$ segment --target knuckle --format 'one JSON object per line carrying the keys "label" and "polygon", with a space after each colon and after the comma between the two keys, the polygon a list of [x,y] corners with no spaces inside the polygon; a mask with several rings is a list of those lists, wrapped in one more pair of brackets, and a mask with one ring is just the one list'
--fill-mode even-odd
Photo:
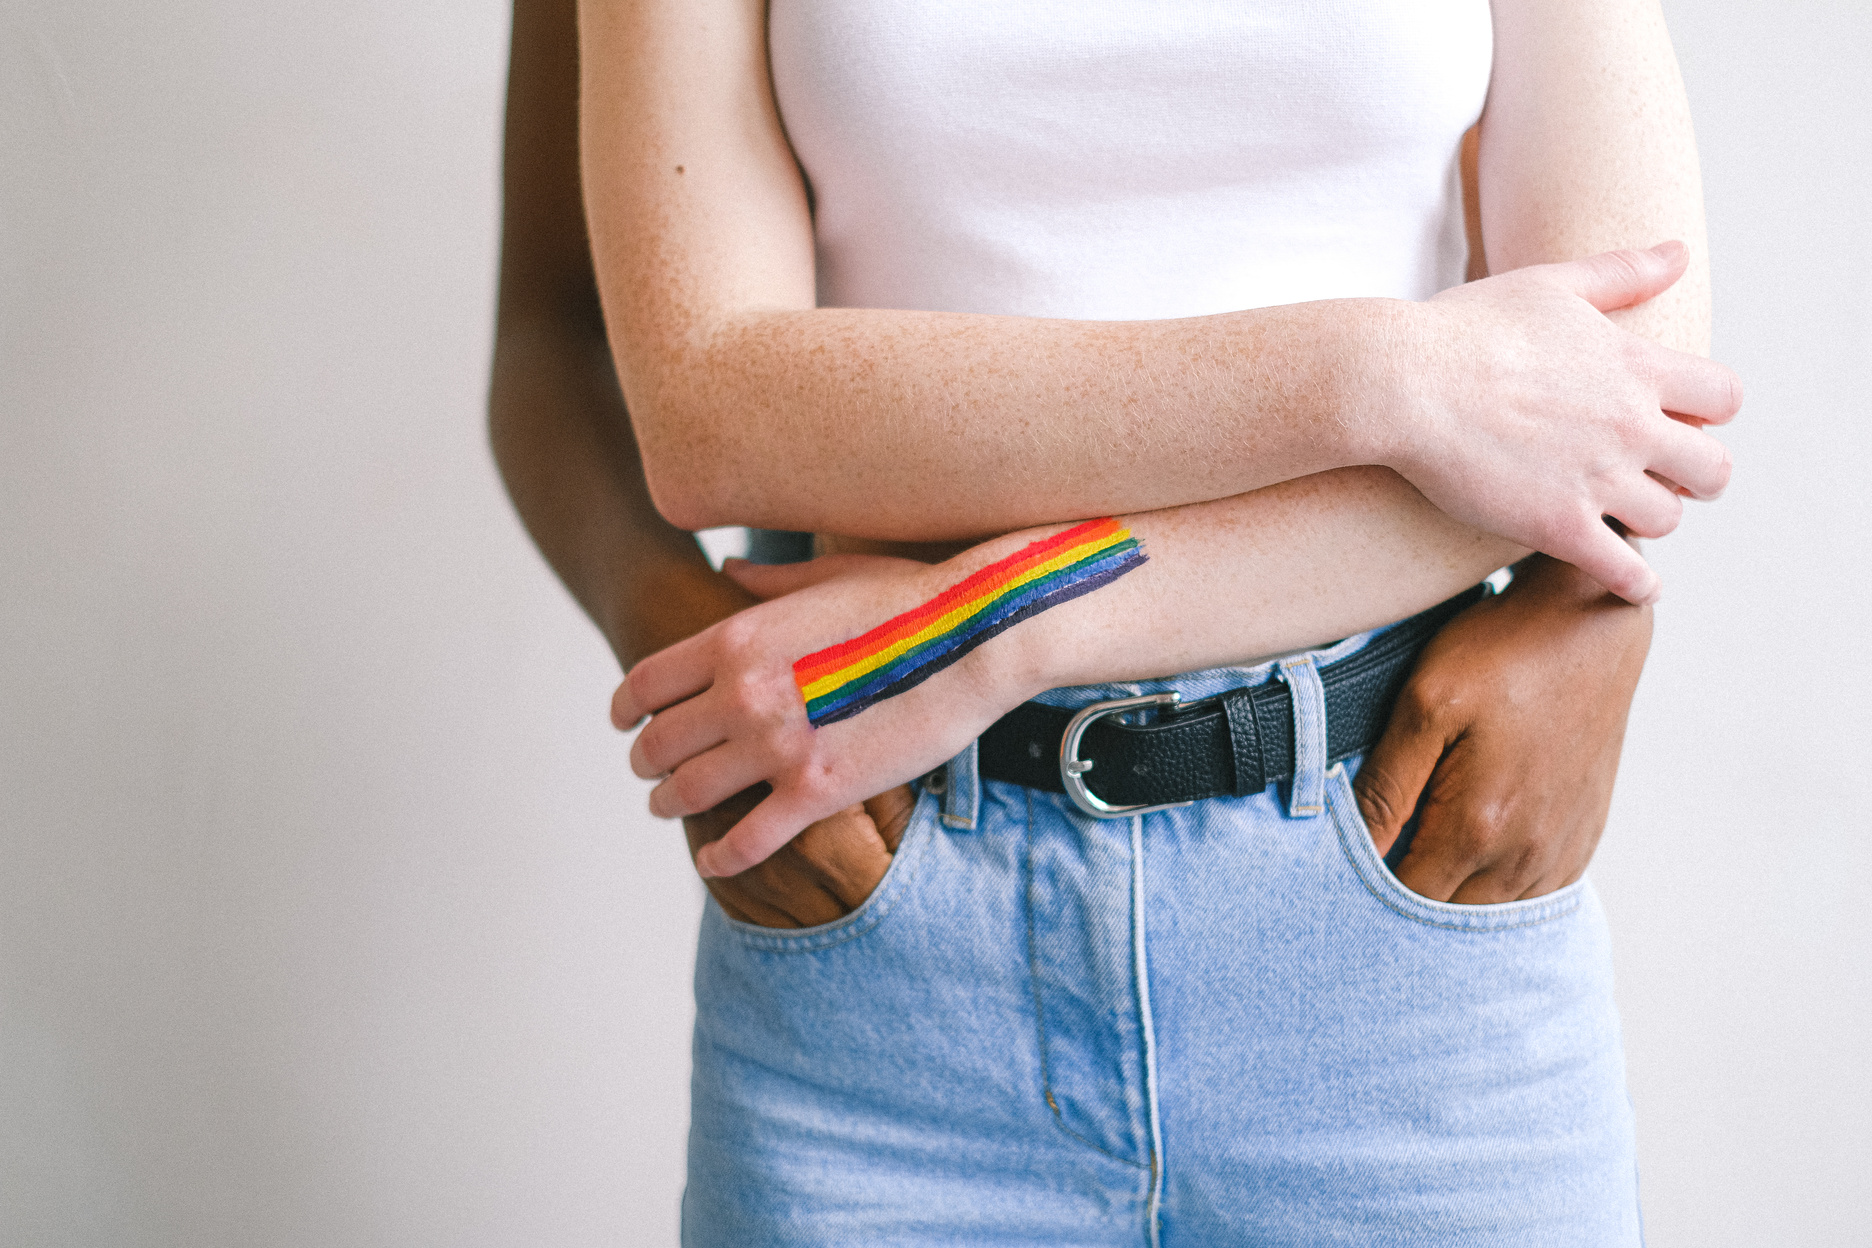
{"label": "knuckle", "polygon": [[1595,526],[1602,527],[1602,520],[1588,508],[1577,508],[1550,517],[1546,526],[1546,537],[1558,549],[1577,553],[1588,547],[1596,536]]}
{"label": "knuckle", "polygon": [[711,808],[714,803],[710,799],[707,778],[693,768],[681,769],[673,775],[668,784],[673,805],[681,815],[693,815]]}
{"label": "knuckle", "polygon": [[1680,525],[1683,513],[1683,501],[1675,492],[1659,490],[1651,512],[1643,525],[1627,525],[1638,536],[1646,538],[1661,538],[1670,534]]}
{"label": "knuckle", "polygon": [[716,625],[716,644],[726,651],[736,652],[746,649],[758,634],[755,622],[747,618],[746,612],[728,617]]}
{"label": "knuckle", "polygon": [[797,688],[788,680],[780,680],[763,671],[750,669],[739,672],[726,686],[725,693],[735,711],[750,721],[770,730],[775,729],[790,719],[792,711],[801,703]]}
{"label": "knuckle", "polygon": [[1386,775],[1368,767],[1362,770],[1354,790],[1361,812],[1369,828],[1375,831],[1385,831],[1402,826],[1409,813],[1400,811],[1401,793],[1397,785]]}
{"label": "knuckle", "polygon": [[796,768],[796,780],[793,788],[797,796],[813,806],[822,808],[835,799],[836,781],[831,771],[823,765],[815,765],[810,762]]}
{"label": "knuckle", "polygon": [[796,696],[790,699],[761,673],[743,672],[730,682],[724,691],[727,700],[734,713],[749,723],[767,731],[777,728],[785,719],[789,703],[798,700]]}
{"label": "knuckle", "polygon": [[762,702],[761,692],[758,682],[751,673],[742,672],[720,685],[720,693],[730,712],[740,716],[758,718]]}
{"label": "knuckle", "polygon": [[1597,259],[1606,272],[1607,277],[1621,283],[1635,283],[1645,275],[1645,260],[1639,253],[1625,248],[1605,253]]}
{"label": "knuckle", "polygon": [[656,725],[653,721],[639,736],[631,751],[633,770],[639,777],[647,779],[663,774],[668,768],[664,761],[657,736],[653,731]]}
{"label": "knuckle", "polygon": [[1412,676],[1399,696],[1394,711],[1394,716],[1401,716],[1400,722],[1404,727],[1420,730],[1428,729],[1438,722],[1444,714],[1462,700],[1461,686],[1442,668],[1434,669],[1421,669]]}
{"label": "knuckle", "polygon": [[1450,840],[1451,856],[1468,864],[1477,865],[1493,861],[1500,853],[1507,834],[1506,822],[1498,808],[1491,806],[1484,806],[1469,812],[1452,834]]}
{"label": "knuckle", "polygon": [[628,671],[620,685],[616,701],[628,697],[633,704],[640,707],[648,705],[648,696],[654,666],[647,660],[635,665]]}
{"label": "knuckle", "polygon": [[1673,361],[1668,351],[1651,340],[1634,334],[1624,333],[1618,338],[1620,363],[1625,375],[1621,380],[1630,385],[1629,395],[1635,401],[1642,399],[1649,400],[1654,408],[1657,393],[1666,382],[1671,373]]}
{"label": "knuckle", "polygon": [[1516,896],[1541,877],[1545,868],[1547,855],[1542,844],[1532,840],[1524,840],[1502,848],[1502,869]]}

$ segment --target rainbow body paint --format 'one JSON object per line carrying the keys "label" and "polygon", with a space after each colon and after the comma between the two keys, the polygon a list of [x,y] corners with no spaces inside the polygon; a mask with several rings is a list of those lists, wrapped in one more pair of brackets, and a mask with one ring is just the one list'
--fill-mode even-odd
{"label": "rainbow body paint", "polygon": [[794,663],[794,677],[806,704],[809,722],[818,727],[854,716],[875,703],[914,687],[1008,628],[1047,609],[1093,591],[1147,562],[1140,543],[1114,518],[1090,521],[1036,542],[970,576],[933,599],[853,639],[809,655]]}

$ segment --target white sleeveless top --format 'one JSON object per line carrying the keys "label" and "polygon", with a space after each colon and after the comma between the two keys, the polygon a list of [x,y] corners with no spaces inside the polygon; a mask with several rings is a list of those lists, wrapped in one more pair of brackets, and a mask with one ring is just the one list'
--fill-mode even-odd
{"label": "white sleeveless top", "polygon": [[1466,258],[1458,167],[1459,139],[1479,116],[1490,78],[1492,34],[1488,0],[770,0],[770,58],[781,117],[813,190],[820,305],[1105,319],[1160,319],[1331,297],[1384,296],[1419,299],[1462,281]]}

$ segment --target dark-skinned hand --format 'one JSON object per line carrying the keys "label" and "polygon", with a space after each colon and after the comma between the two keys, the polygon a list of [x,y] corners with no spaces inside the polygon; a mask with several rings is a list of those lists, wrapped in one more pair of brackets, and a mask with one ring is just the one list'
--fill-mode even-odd
{"label": "dark-skinned hand", "polygon": [[[916,800],[908,786],[901,786],[814,824],[755,867],[734,876],[706,878],[705,883],[724,912],[733,919],[772,928],[808,927],[831,922],[856,909],[872,893],[888,868],[911,817]],[[703,814],[683,820],[691,854],[725,833],[767,794],[767,786],[761,783]]]}
{"label": "dark-skinned hand", "polygon": [[1631,701],[1651,641],[1652,609],[1625,604],[1571,566],[1538,554],[1523,562],[1506,593],[1484,600],[1456,617],[1427,645],[1394,709],[1385,734],[1366,757],[1354,787],[1378,853],[1386,855],[1415,811],[1418,829],[1395,873],[1406,887],[1427,898],[1464,904],[1487,904],[1545,895],[1574,881],[1585,871],[1604,828]]}

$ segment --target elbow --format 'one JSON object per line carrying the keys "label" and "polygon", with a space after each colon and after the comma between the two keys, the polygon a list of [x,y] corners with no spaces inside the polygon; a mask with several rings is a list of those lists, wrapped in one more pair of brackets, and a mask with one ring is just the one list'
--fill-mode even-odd
{"label": "elbow", "polygon": [[646,461],[646,483],[651,501],[659,514],[673,526],[688,531],[715,528],[741,522],[729,516],[713,483],[695,472],[654,471]]}
{"label": "elbow", "polygon": [[734,467],[733,447],[724,444],[704,423],[665,411],[653,413],[633,412],[647,492],[656,510],[669,524],[690,531],[747,523],[745,490],[736,490],[731,483],[740,475]]}

